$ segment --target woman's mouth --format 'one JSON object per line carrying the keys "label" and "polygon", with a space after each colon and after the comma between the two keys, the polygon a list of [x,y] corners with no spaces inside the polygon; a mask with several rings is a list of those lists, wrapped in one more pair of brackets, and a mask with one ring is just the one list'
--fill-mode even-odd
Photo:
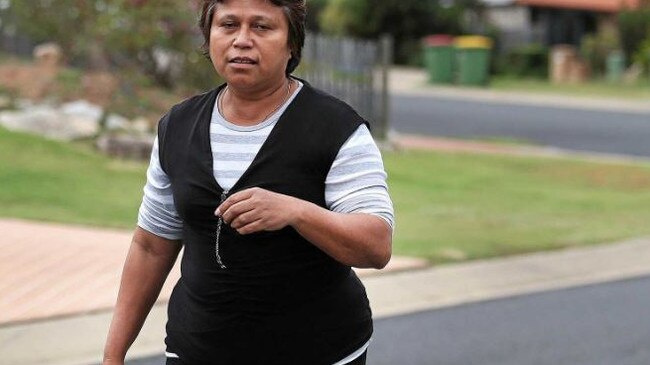
{"label": "woman's mouth", "polygon": [[229,63],[240,64],[249,65],[253,65],[257,63],[256,61],[250,58],[246,57],[237,57],[230,59]]}

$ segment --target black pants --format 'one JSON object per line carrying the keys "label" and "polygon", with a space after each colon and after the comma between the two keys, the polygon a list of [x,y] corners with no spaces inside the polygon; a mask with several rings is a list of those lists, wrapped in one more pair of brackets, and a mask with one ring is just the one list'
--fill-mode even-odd
{"label": "black pants", "polygon": [[[366,359],[367,351],[360,356],[356,359],[345,365],[365,365],[366,363]],[[166,365],[193,365],[191,364],[187,364],[176,358],[167,358],[166,361]],[[309,364],[308,360],[303,364]],[[228,364],[223,364],[226,365]]]}

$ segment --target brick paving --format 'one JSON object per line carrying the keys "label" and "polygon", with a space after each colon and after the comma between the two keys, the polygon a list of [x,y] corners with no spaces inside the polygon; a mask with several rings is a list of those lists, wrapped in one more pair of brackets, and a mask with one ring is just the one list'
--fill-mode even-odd
{"label": "brick paving", "polygon": [[[128,250],[131,234],[124,231],[59,225],[55,224],[31,222],[3,218],[0,222],[0,231],[4,233],[0,246],[0,325],[92,312],[112,308],[116,298],[122,266]],[[180,275],[176,266],[161,294],[160,300],[166,300],[170,294],[171,284]]]}
{"label": "brick paving", "polygon": [[[122,267],[131,241],[131,232],[126,231],[62,225],[0,218],[0,230],[3,234],[3,239],[0,243],[0,327],[14,324],[109,310],[114,304],[117,295]],[[389,272],[426,267],[426,261],[414,258],[394,257],[390,264],[380,272]],[[178,261],[161,292],[158,302],[166,302],[176,281],[180,277]],[[357,270],[360,276],[377,275],[378,270]]]}

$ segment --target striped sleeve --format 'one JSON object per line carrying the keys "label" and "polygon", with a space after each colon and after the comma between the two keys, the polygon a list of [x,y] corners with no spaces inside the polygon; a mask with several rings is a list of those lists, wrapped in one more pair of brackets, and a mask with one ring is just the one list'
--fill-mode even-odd
{"label": "striped sleeve", "polygon": [[365,213],[374,215],[384,219],[390,227],[394,229],[394,214],[392,202],[389,195],[386,181],[387,175],[384,168],[380,152],[369,131],[365,125],[361,125],[350,137],[340,149],[325,180],[325,198],[327,206],[330,210],[341,213]]}
{"label": "striped sleeve", "polygon": [[182,239],[183,222],[177,213],[174,202],[171,188],[171,184],[168,177],[162,168],[159,160],[158,147],[158,138],[156,138],[153,147],[149,166],[147,172],[147,180],[144,190],[143,199],[139,210],[138,219],[138,226],[147,231],[164,238],[172,240],[177,240]]}

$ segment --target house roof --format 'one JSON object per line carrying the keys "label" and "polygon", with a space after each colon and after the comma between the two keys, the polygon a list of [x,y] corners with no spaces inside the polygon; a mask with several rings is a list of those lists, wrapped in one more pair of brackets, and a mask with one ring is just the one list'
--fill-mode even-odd
{"label": "house roof", "polygon": [[602,12],[617,12],[625,8],[630,8],[634,9],[639,7],[640,0],[516,0],[517,4],[529,6],[548,7],[561,8]]}
{"label": "house roof", "polygon": [[480,2],[490,7],[506,6],[510,5],[515,4],[515,0],[480,0]]}

